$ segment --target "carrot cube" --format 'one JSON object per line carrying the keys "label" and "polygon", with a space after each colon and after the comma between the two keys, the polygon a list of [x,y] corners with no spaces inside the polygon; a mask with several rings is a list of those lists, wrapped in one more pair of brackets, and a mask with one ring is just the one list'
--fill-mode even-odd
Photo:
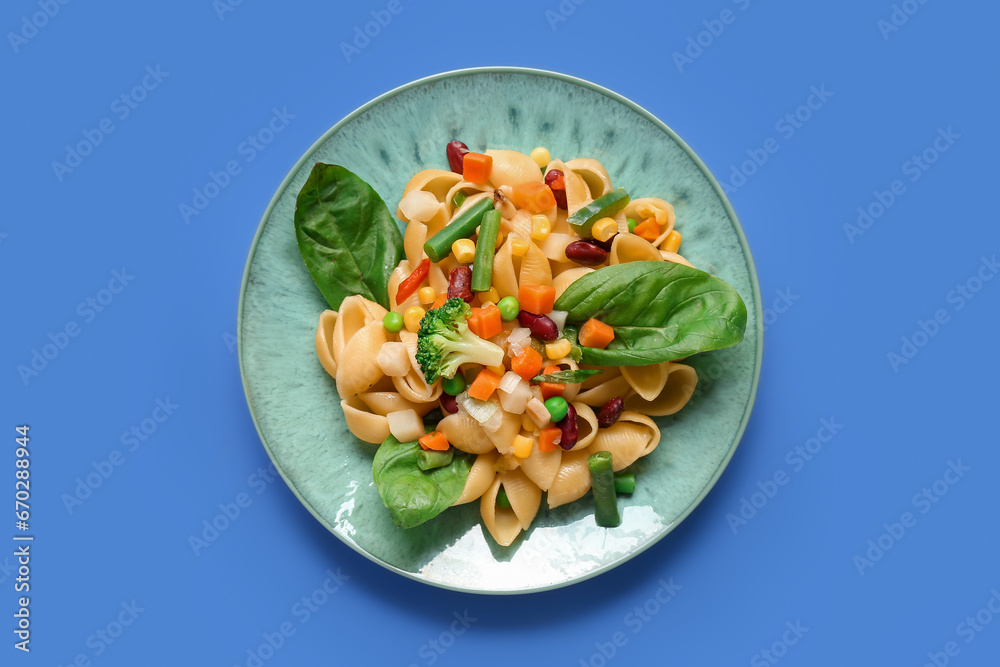
{"label": "carrot cube", "polygon": [[535,285],[522,285],[518,291],[518,302],[520,309],[538,315],[543,315],[551,312],[554,306],[555,298],[555,290],[553,286]]}
{"label": "carrot cube", "polygon": [[469,152],[464,155],[463,162],[463,176],[467,181],[478,184],[486,184],[489,180],[491,173],[493,164],[493,160],[491,156],[485,154]]}
{"label": "carrot cube", "polygon": [[484,401],[488,400],[499,386],[502,376],[486,368],[481,370],[467,390],[469,397]]}
{"label": "carrot cube", "polygon": [[443,433],[437,431],[433,431],[419,438],[418,442],[423,450],[447,451],[451,445]]}
{"label": "carrot cube", "polygon": [[551,188],[540,181],[529,181],[513,186],[510,199],[519,208],[525,209],[532,213],[541,213],[556,206],[556,200]]}
{"label": "carrot cube", "polygon": [[561,440],[562,430],[558,427],[548,427],[541,430],[539,434],[538,449],[541,452],[550,452],[556,450],[559,440]]}
{"label": "carrot cube", "polygon": [[579,332],[579,342],[581,346],[604,349],[608,344],[614,340],[614,331],[612,327],[598,320],[591,318],[582,326]]}
{"label": "carrot cube", "polygon": [[[565,390],[565,384],[561,383],[539,382],[539,388],[544,400],[556,396],[562,395]],[[558,366],[550,365],[544,368],[543,374],[555,373],[561,370]]]}
{"label": "carrot cube", "polygon": [[661,229],[660,225],[657,223],[655,217],[649,217],[633,228],[633,233],[648,241],[653,242],[660,235]]}

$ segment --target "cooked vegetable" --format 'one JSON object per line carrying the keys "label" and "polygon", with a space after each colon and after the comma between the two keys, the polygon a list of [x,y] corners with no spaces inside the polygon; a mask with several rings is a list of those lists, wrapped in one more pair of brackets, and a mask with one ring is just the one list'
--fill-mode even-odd
{"label": "cooked vegetable", "polygon": [[632,231],[635,234],[648,241],[653,242],[660,234],[661,228],[654,217],[649,217],[634,227]]}
{"label": "cooked vegetable", "polygon": [[460,374],[455,374],[455,376],[451,378],[444,378],[442,381],[442,389],[445,394],[453,396],[456,396],[462,392],[466,386],[466,382],[464,376]]}
{"label": "cooked vegetable", "polygon": [[397,333],[402,330],[404,324],[402,315],[400,313],[389,311],[383,318],[383,325],[386,331],[393,333]]}
{"label": "cooked vegetable", "polygon": [[517,318],[520,307],[518,299],[512,296],[508,296],[501,299],[497,304],[500,310],[502,321],[513,321]]}
{"label": "cooked vegetable", "polygon": [[417,456],[417,466],[423,471],[428,471],[449,465],[453,461],[455,449],[450,448],[446,451],[426,450],[421,450]]}
{"label": "cooked vegetable", "polygon": [[479,373],[474,381],[468,388],[468,396],[477,400],[486,401],[493,395],[499,385],[502,376],[487,368],[483,368]]}
{"label": "cooked vegetable", "polygon": [[608,428],[618,421],[624,408],[624,397],[618,396],[607,401],[602,407],[597,416],[597,419],[599,428]]}
{"label": "cooked vegetable", "polygon": [[582,240],[572,242],[567,245],[565,249],[566,258],[583,266],[597,266],[605,262],[609,253],[597,244]]}
{"label": "cooked vegetable", "polygon": [[520,306],[521,310],[537,315],[543,315],[548,313],[552,310],[555,299],[555,290],[552,286],[540,285],[523,285],[519,287],[517,300]]}
{"label": "cooked vegetable", "polygon": [[428,286],[423,286],[418,291],[418,301],[423,305],[430,305],[437,299],[437,291],[432,287]]}
{"label": "cooked vegetable", "polygon": [[464,157],[469,151],[468,146],[464,143],[458,140],[451,140],[446,147],[446,154],[451,171],[458,174],[463,174],[463,167]]}
{"label": "cooked vegetable", "polygon": [[407,308],[403,315],[404,325],[409,332],[415,333],[419,332],[421,320],[422,320],[426,313],[424,308],[417,306],[414,306]]}
{"label": "cooked vegetable", "polygon": [[462,173],[465,180],[477,184],[486,184],[489,180],[491,173],[493,164],[493,160],[492,156],[485,154],[468,152],[463,156],[463,169]]}
{"label": "cooked vegetable", "polygon": [[407,349],[403,343],[396,341],[387,341],[381,347],[376,357],[376,361],[379,367],[385,375],[392,377],[401,377],[406,375],[410,369],[410,362]]}
{"label": "cooked vegetable", "polygon": [[504,410],[512,414],[519,414],[523,413],[528,402],[532,397],[531,389],[529,383],[513,371],[507,371],[504,375],[498,388],[500,403]]}
{"label": "cooked vegetable", "polygon": [[531,238],[536,241],[543,241],[548,238],[551,232],[551,224],[547,217],[543,215],[533,215],[531,218]]}
{"label": "cooked vegetable", "polygon": [[551,161],[551,155],[548,149],[544,147],[535,147],[528,156],[542,169]]}
{"label": "cooked vegetable", "polygon": [[557,300],[554,307],[568,311],[569,322],[580,323],[596,317],[614,329],[615,340],[604,350],[584,346],[582,360],[588,364],[608,366],[645,365],[684,358],[696,353],[732,346],[742,340],[747,318],[746,306],[737,291],[721,279],[699,270],[674,262],[638,261],[598,269],[575,280]]}
{"label": "cooked vegetable", "polygon": [[503,508],[510,508],[511,506],[507,495],[505,489],[501,486],[498,490],[496,501],[496,506]]}
{"label": "cooked vegetable", "polygon": [[519,257],[524,257],[530,248],[528,241],[522,238],[516,236],[512,236],[511,243],[511,251],[514,256]]}
{"label": "cooked vegetable", "polygon": [[673,229],[664,240],[660,247],[663,250],[676,253],[679,249],[682,241],[682,237],[680,233]]}
{"label": "cooked vegetable", "polygon": [[550,423],[550,416],[548,411],[543,402],[534,396],[529,401],[526,407],[526,411],[537,426],[542,428],[547,427]]}
{"label": "cooked vegetable", "polygon": [[470,239],[463,238],[456,241],[452,244],[451,249],[453,255],[457,261],[463,264],[470,264],[475,260],[476,244]]}
{"label": "cooked vegetable", "polygon": [[500,229],[501,213],[495,209],[486,212],[482,217],[480,224],[472,273],[471,288],[473,292],[488,292],[491,287],[494,255]]}
{"label": "cooked vegetable", "polygon": [[[538,385],[544,400],[547,400],[551,397],[561,395],[565,390],[565,384],[563,383],[542,381]],[[551,365],[545,367],[544,372],[546,375],[560,372],[559,366]]]}
{"label": "cooked vegetable", "polygon": [[467,196],[464,191],[458,190],[452,198],[451,202],[454,208],[456,209],[460,208],[467,198]]}
{"label": "cooked vegetable", "polygon": [[630,494],[634,492],[636,481],[635,473],[627,473],[621,472],[614,475],[614,488],[617,493],[621,493]]}
{"label": "cooked vegetable", "polygon": [[591,231],[594,239],[599,242],[606,242],[611,240],[618,232],[618,223],[614,218],[608,217],[600,219],[593,224]]}
{"label": "cooked vegetable", "polygon": [[629,232],[633,232],[635,227],[639,224],[638,221],[632,218],[627,218],[627,223]]}
{"label": "cooked vegetable", "polygon": [[412,271],[410,275],[399,284],[396,297],[396,305],[400,305],[415,292],[417,291],[420,285],[428,277],[430,266],[430,259],[426,258],[418,264],[417,268]]}
{"label": "cooked vegetable", "polygon": [[578,336],[580,344],[585,347],[604,349],[614,340],[615,332],[611,327],[597,319],[591,318],[586,321],[581,328]]}
{"label": "cooked vegetable", "polygon": [[454,453],[451,464],[426,472],[421,471],[417,462],[421,448],[417,442],[401,443],[390,435],[381,445],[375,455],[373,463],[373,479],[383,503],[389,510],[394,522],[402,528],[409,528],[425,522],[450,507],[463,491],[471,466],[470,458],[459,452]]}
{"label": "cooked vegetable", "polygon": [[550,342],[556,340],[559,336],[558,329],[553,321],[545,315],[541,314],[536,314],[523,309],[522,303],[522,309],[519,313],[518,320],[522,327],[525,327],[531,330],[532,334],[542,341]]}
{"label": "cooked vegetable", "polygon": [[568,356],[572,349],[572,345],[568,340],[560,338],[554,342],[546,344],[545,347],[546,356],[552,360],[557,360]]}
{"label": "cooked vegetable", "polygon": [[386,416],[389,428],[390,434],[402,442],[412,441],[424,436],[425,432],[423,423],[419,415],[412,409],[389,412]]}
{"label": "cooked vegetable", "polygon": [[552,191],[559,209],[567,210],[566,190],[565,181],[563,172],[554,168],[546,173],[544,179],[545,184],[549,186]]}
{"label": "cooked vegetable", "polygon": [[555,396],[544,401],[544,405],[549,412],[551,421],[558,422],[564,418],[568,411],[568,402],[561,396]]}
{"label": "cooked vegetable", "polygon": [[503,363],[504,351],[499,346],[476,336],[468,329],[467,321],[472,308],[460,298],[451,298],[440,307],[429,312],[422,320],[419,332],[416,359],[421,368],[428,383],[432,383],[439,377],[453,377],[461,364],[472,363],[493,366]]}
{"label": "cooked vegetable", "polygon": [[513,441],[512,446],[514,456],[521,459],[527,458],[531,453],[535,443],[534,438],[521,435],[516,435]]}
{"label": "cooked vegetable", "polygon": [[584,238],[592,237],[591,229],[594,223],[604,217],[613,217],[626,207],[630,200],[628,193],[624,188],[618,188],[599,197],[589,204],[581,208],[568,217],[567,221],[573,230],[580,236]]}
{"label": "cooked vegetable", "polygon": [[589,456],[587,463],[592,477],[592,486],[595,508],[595,520],[598,525],[606,527],[615,527],[621,524],[621,519],[618,508],[612,464],[612,453],[607,451],[600,451]]}
{"label": "cooked vegetable", "polygon": [[534,376],[531,381],[540,382],[571,384],[579,383],[589,378],[602,373],[603,371],[599,369],[590,369],[560,370],[556,367],[551,367],[558,370],[549,373]]}
{"label": "cooked vegetable", "polygon": [[470,237],[479,225],[484,214],[494,208],[492,199],[485,198],[472,205],[427,241],[424,245],[424,250],[432,262],[439,262],[448,255],[454,242],[460,239]]}
{"label": "cooked vegetable", "polygon": [[530,213],[536,214],[541,213],[556,206],[556,199],[551,189],[543,183],[538,181],[527,181],[513,186],[510,197],[511,201],[519,208],[525,209]]}
{"label": "cooked vegetable", "polygon": [[370,186],[353,173],[341,166],[316,163],[297,197],[294,222],[298,248],[310,275],[332,309],[339,309],[342,301],[348,296],[359,295],[388,308],[388,278],[403,257],[402,235],[384,202]]}
{"label": "cooked vegetable", "polygon": [[524,380],[529,381],[542,369],[543,361],[542,357],[537,351],[530,347],[525,347],[521,353],[511,358],[511,370],[521,376]]}
{"label": "cooked vegetable", "polygon": [[449,277],[448,298],[460,298],[470,304],[474,298],[471,289],[472,270],[466,266],[462,266],[452,269]]}
{"label": "cooked vegetable", "polygon": [[446,437],[443,433],[436,431],[431,431],[418,439],[419,446],[426,450],[444,451],[448,449],[450,445]]}
{"label": "cooked vegetable", "polygon": [[566,416],[556,424],[561,430],[560,446],[565,450],[570,450],[578,443],[578,433],[577,414],[573,405],[569,402]]}
{"label": "cooked vegetable", "polygon": [[559,444],[562,436],[562,430],[557,426],[552,426],[540,430],[539,437],[539,443],[538,448],[540,452],[549,452],[554,451]]}

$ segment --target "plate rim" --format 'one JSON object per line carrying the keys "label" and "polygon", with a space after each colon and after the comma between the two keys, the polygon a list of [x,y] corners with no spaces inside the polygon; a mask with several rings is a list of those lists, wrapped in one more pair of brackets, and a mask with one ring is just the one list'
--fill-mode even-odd
{"label": "plate rim", "polygon": [[[620,94],[579,77],[537,68],[508,66],[483,66],[451,70],[419,78],[389,90],[355,109],[322,134],[293,165],[273,195],[259,222],[249,251],[242,278],[237,311],[237,351],[241,380],[249,411],[259,438],[276,470],[302,505],[330,532],[351,549],[373,562],[395,573],[430,586],[463,593],[489,595],[515,595],[548,591],[576,584],[604,573],[634,558],[659,542],[687,518],[715,486],[740,445],[754,407],[762,366],[764,328],[759,281],[749,244],[734,209],[720,184],[702,160],[678,134],[648,110]],[[518,589],[491,590],[467,588],[429,579],[417,573],[406,571],[370,553],[343,536],[304,498],[278,461],[262,431],[250,393],[244,364],[243,311],[251,267],[261,236],[275,206],[297,174],[323,144],[345,125],[377,105],[410,89],[441,80],[463,76],[504,73],[526,74],[551,78],[583,87],[613,99],[639,114],[669,136],[690,158],[710,183],[720,200],[738,238],[748,270],[754,302],[756,339],[755,360],[750,390],[741,420],[734,435],[733,444],[699,493],[679,515],[657,535],[641,546],[612,562],[580,576],[551,584]]]}

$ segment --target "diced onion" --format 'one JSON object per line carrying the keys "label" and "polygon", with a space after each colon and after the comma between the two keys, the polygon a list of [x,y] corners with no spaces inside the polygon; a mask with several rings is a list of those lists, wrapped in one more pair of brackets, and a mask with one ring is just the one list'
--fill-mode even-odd
{"label": "diced onion", "polygon": [[407,375],[411,367],[411,364],[405,344],[400,342],[390,341],[383,344],[379,350],[376,359],[377,364],[385,375],[392,377],[401,377]]}
{"label": "diced onion", "polygon": [[510,331],[507,337],[506,343],[509,356],[513,357],[522,353],[525,347],[530,346],[531,332],[528,328],[517,327]]}
{"label": "diced onion", "polygon": [[497,402],[493,400],[483,401],[470,397],[465,391],[457,397],[459,407],[467,413],[480,424],[485,424],[499,409]]}
{"label": "diced onion", "polygon": [[399,209],[408,220],[418,222],[426,222],[432,218],[439,210],[441,206],[437,199],[432,193],[421,190],[414,190],[403,197],[399,204]]}
{"label": "diced onion", "polygon": [[521,380],[520,376],[512,371],[507,371],[499,383],[498,388],[500,391],[508,394],[512,393],[515,388]]}
{"label": "diced onion", "polygon": [[494,433],[499,430],[503,422],[503,414],[498,408],[489,419],[482,423],[482,427],[486,432]]}
{"label": "diced onion", "polygon": [[423,422],[413,409],[408,409],[400,411],[390,412],[386,415],[390,432],[395,438],[401,442],[412,442],[417,440],[425,434]]}
{"label": "diced onion", "polygon": [[560,335],[561,335],[565,326],[568,314],[568,311],[554,310],[548,313],[548,316],[556,325]]}

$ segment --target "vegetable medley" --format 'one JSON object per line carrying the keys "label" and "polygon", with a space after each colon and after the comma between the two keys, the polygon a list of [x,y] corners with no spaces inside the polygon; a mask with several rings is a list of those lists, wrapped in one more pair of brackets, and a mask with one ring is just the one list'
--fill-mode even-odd
{"label": "vegetable medley", "polygon": [[691,355],[739,343],[746,325],[746,306],[734,289],[719,278],[694,268],[679,252],[682,239],[672,205],[657,197],[632,198],[625,188],[614,188],[603,164],[591,158],[553,159],[545,147],[527,154],[509,150],[472,151],[461,141],[451,141],[444,150],[450,169],[425,169],[411,178],[400,200],[396,216],[406,225],[403,236],[384,203],[369,185],[343,167],[317,163],[299,194],[294,220],[299,248],[310,274],[333,310],[322,312],[316,336],[317,355],[336,383],[348,428],[360,439],[380,445],[373,461],[374,485],[396,524],[406,529],[428,521],[451,506],[479,500],[484,526],[499,545],[508,546],[533,522],[545,493],[549,509],[573,502],[592,492],[597,524],[612,527],[622,522],[616,495],[636,489],[635,461],[655,450],[662,434],[651,417],[674,414],[689,402],[698,374],[682,360]]}

